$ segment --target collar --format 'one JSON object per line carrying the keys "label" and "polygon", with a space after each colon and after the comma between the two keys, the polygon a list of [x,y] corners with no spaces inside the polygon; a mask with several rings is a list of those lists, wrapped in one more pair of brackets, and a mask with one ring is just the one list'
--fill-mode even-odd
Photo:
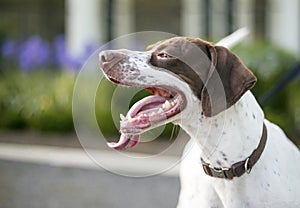
{"label": "collar", "polygon": [[267,139],[267,129],[264,123],[263,125],[263,129],[261,138],[258,147],[254,150],[250,156],[245,159],[245,160],[234,163],[231,167],[213,167],[211,164],[207,163],[201,158],[201,162],[205,173],[210,176],[212,177],[228,179],[232,179],[235,177],[239,177],[243,175],[243,174],[247,172],[248,174],[250,173],[252,168],[256,163],[259,159],[265,147]]}

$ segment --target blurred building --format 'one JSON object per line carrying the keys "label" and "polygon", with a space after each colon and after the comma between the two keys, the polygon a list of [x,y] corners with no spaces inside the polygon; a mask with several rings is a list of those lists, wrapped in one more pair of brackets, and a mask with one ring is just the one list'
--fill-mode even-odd
{"label": "blurred building", "polygon": [[217,40],[236,29],[245,26],[249,27],[253,32],[253,36],[257,38],[268,39],[285,48],[294,52],[300,52],[300,2],[297,0],[287,0],[283,1],[277,0],[166,0],[162,1],[154,0],[67,0],[63,1],[59,0],[1,0],[0,5],[0,38],[8,36],[17,38],[34,34],[40,34],[43,38],[51,39],[56,35],[64,33],[67,38],[69,51],[76,54],[81,52],[87,42],[93,42],[102,43],[118,36],[138,31],[152,30],[167,32],[180,35],[207,38],[213,40]]}

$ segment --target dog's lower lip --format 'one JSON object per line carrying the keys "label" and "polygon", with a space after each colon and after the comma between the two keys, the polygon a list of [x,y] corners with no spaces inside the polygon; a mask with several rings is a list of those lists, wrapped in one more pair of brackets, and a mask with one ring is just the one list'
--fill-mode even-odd
{"label": "dog's lower lip", "polygon": [[114,83],[116,84],[120,84],[120,80],[119,82],[118,80],[113,78],[114,77],[109,77],[109,80]]}

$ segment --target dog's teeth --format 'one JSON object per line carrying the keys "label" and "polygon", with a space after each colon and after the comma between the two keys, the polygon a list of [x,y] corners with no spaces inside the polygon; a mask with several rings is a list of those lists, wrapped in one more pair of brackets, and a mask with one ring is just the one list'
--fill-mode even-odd
{"label": "dog's teeth", "polygon": [[172,107],[171,103],[170,103],[167,99],[163,105],[162,103],[162,109],[166,110]]}
{"label": "dog's teeth", "polygon": [[166,104],[166,109],[168,109],[172,107],[170,103]]}
{"label": "dog's teeth", "polygon": [[163,109],[161,107],[158,111],[158,113],[163,113]]}
{"label": "dog's teeth", "polygon": [[167,109],[171,107],[171,103],[167,100],[165,103]]}
{"label": "dog's teeth", "polygon": [[121,120],[125,120],[125,116],[122,114],[120,114],[120,118]]}
{"label": "dog's teeth", "polygon": [[150,116],[154,116],[155,114],[155,112],[151,112]]}

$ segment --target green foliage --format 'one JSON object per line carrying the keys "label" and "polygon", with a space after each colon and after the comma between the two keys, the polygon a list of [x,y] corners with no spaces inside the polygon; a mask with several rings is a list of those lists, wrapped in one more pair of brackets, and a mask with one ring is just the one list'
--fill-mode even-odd
{"label": "green foliage", "polygon": [[118,134],[118,130],[113,121],[111,109],[111,98],[113,94],[115,87],[115,85],[114,85],[107,80],[103,79],[100,84],[97,91],[95,102],[95,108],[96,116],[98,123],[100,129],[105,138],[107,138],[111,137],[116,138]]}
{"label": "green foliage", "polygon": [[16,71],[5,71],[1,73],[0,82],[0,110],[1,114],[0,121],[0,128],[5,129],[28,128],[47,131],[69,131],[73,129],[72,118],[72,94],[75,77],[74,75],[68,72],[48,71],[43,71],[27,73],[23,73]]}
{"label": "green foliage", "polygon": [[[73,87],[75,82],[76,76],[73,72],[67,71],[57,71],[53,70],[43,71],[34,71],[27,73],[11,70],[2,70],[0,73],[0,129],[18,129],[22,128],[46,131],[73,131],[72,110],[72,101]],[[233,50],[254,73],[258,78],[258,82],[252,90],[258,99],[273,86],[297,61],[294,55],[267,43],[259,43],[255,44],[241,45]],[[263,105],[264,111],[268,119],[282,127],[290,137],[296,141],[300,136],[300,81],[296,79],[291,84]],[[112,116],[111,109],[118,108],[123,105],[122,100],[126,93],[122,94],[118,101],[111,106],[111,99],[115,89],[115,85],[106,80],[102,80],[97,91],[95,103],[95,110],[99,125],[102,132],[106,137],[112,137],[116,138],[118,134],[118,122],[114,123]],[[136,94],[131,101],[130,106],[148,93],[143,91]],[[173,128],[173,125],[168,125],[163,132],[163,136],[169,138]]]}
{"label": "green foliage", "polygon": [[[258,81],[252,91],[259,100],[271,87],[275,85],[289,69],[296,64],[297,60],[296,56],[276,46],[263,42],[259,42],[255,44],[247,44],[238,46],[233,50],[254,73],[257,77]],[[265,103],[262,106],[264,110],[266,118],[277,124],[284,129],[288,136],[292,138],[295,142],[299,144],[300,132],[299,118],[300,114],[300,91],[299,93],[300,85],[299,78],[297,78],[281,91]]]}

